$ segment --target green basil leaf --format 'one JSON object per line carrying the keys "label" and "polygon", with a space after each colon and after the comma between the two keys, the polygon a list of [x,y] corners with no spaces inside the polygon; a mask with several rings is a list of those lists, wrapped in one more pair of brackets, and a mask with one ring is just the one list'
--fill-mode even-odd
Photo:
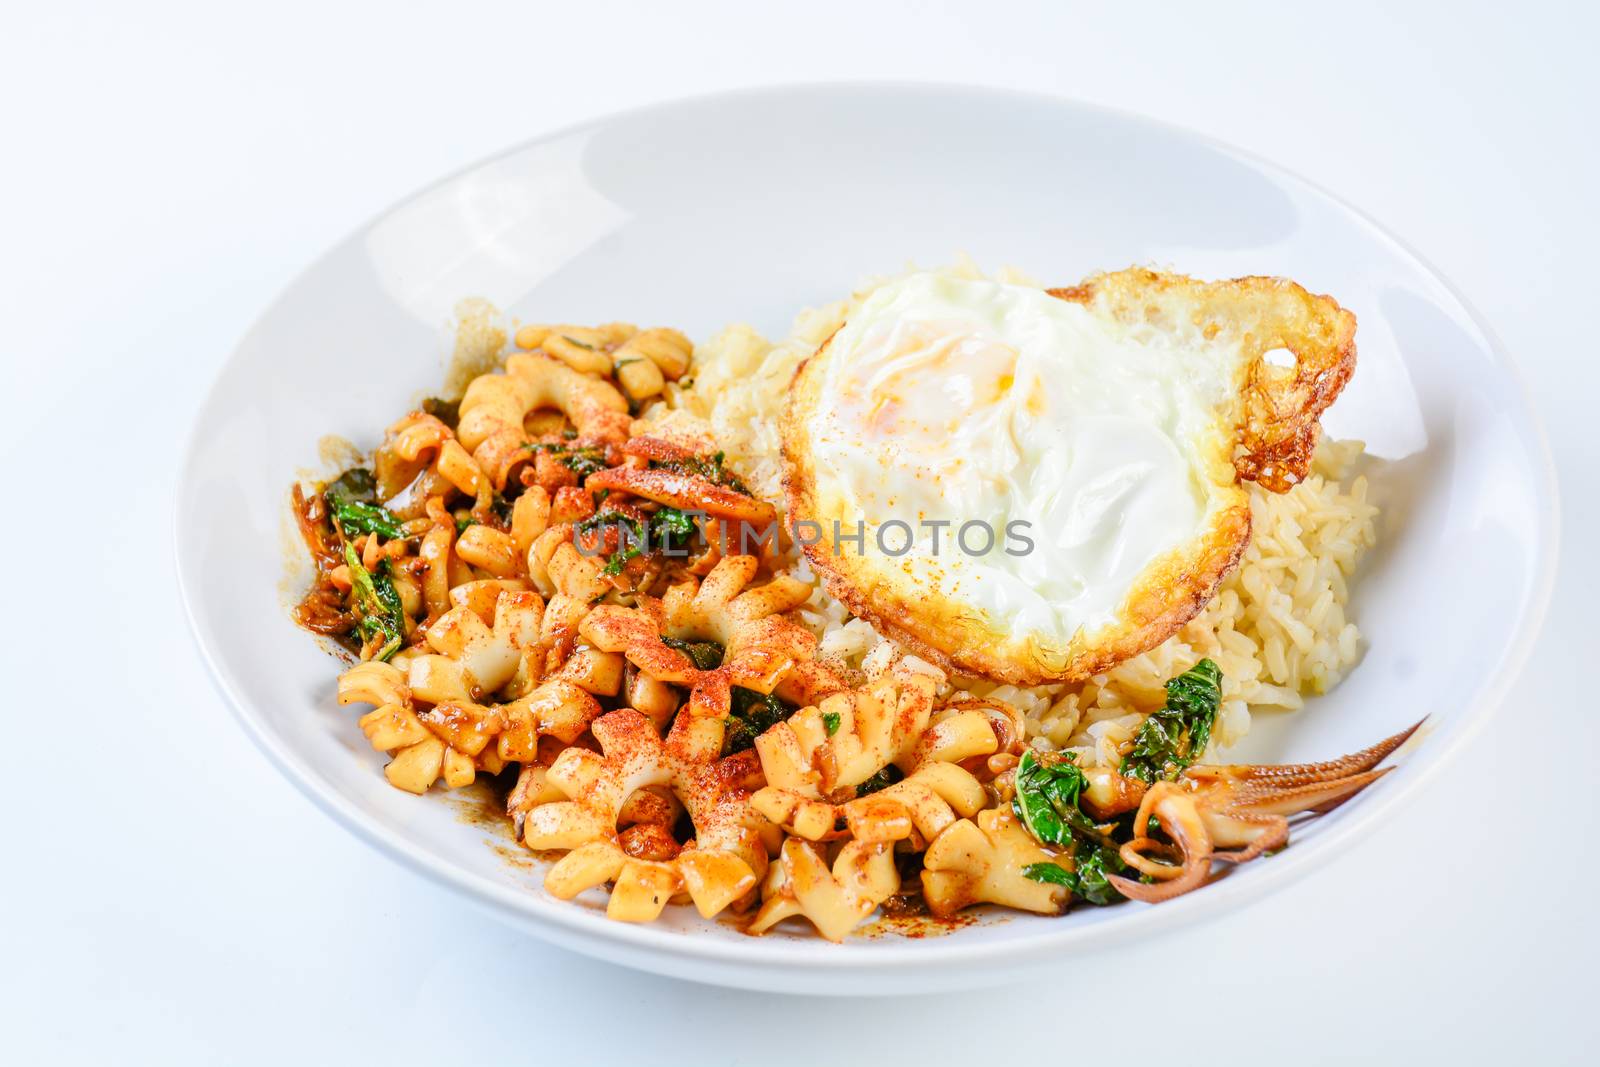
{"label": "green basil leaf", "polygon": [[1150,783],[1163,779],[1172,780],[1202,756],[1209,740],[1220,705],[1222,674],[1215,662],[1207,658],[1166,683],[1167,699],[1165,706],[1148,717],[1141,726],[1121,764],[1120,773]]}
{"label": "green basil leaf", "polygon": [[365,644],[375,634],[384,637],[384,642],[373,658],[386,661],[399,649],[404,637],[404,613],[401,599],[389,573],[389,561],[384,559],[376,573],[367,571],[352,544],[346,542],[344,546],[345,559],[351,575],[353,602],[358,615],[357,630]]}
{"label": "green basil leaf", "polygon": [[1024,877],[1037,882],[1054,884],[1064,886],[1070,889],[1074,886],[1075,880],[1072,872],[1053,862],[1040,862],[1026,865],[1023,870]]}
{"label": "green basil leaf", "polygon": [[724,657],[724,647],[717,643],[706,641],[693,641],[664,636],[660,640],[667,646],[683,653],[692,661],[696,669],[704,671],[713,670],[720,666]]}
{"label": "green basil leaf", "polygon": [[364,534],[376,534],[390,540],[400,539],[406,536],[401,521],[391,512],[380,505],[351,500],[334,504],[331,510],[334,520],[346,538]]}
{"label": "green basil leaf", "polygon": [[773,695],[735,686],[731,691],[731,709],[724,738],[723,754],[727,755],[753,747],[755,739],[776,723],[786,720],[797,709],[783,702]]}

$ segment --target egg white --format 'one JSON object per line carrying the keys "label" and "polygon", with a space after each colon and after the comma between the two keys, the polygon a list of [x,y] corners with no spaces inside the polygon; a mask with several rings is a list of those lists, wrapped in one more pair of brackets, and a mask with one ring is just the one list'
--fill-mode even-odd
{"label": "egg white", "polygon": [[[1206,511],[1206,458],[1217,438],[1215,403],[1228,389],[1228,369],[1215,354],[1131,340],[1127,329],[1035,288],[922,272],[875,290],[832,340],[816,409],[807,423],[819,469],[819,490],[833,514],[859,513],[872,530],[890,519],[904,520],[918,536],[904,559],[915,577],[1024,629],[1061,641],[1109,625],[1135,578],[1152,560],[1197,535]],[[898,527],[885,538],[896,549],[905,541]],[[1026,553],[1021,537],[1002,538],[1008,528],[1034,542]]]}
{"label": "egg white", "polygon": [[[1249,278],[1230,290],[1148,271],[1103,277],[1104,290],[1050,291],[946,274],[916,273],[872,291],[796,377],[784,429],[792,517],[818,523],[825,537],[806,551],[834,592],[860,614],[936,657],[977,673],[1028,682],[1077,677],[1160,641],[1201,607],[1248,540],[1249,505],[1233,465],[1247,413],[1246,394],[1272,330],[1256,328],[1246,312],[1267,309],[1289,325],[1324,312],[1337,331],[1353,336],[1353,319],[1331,302],[1274,280]],[[865,545],[835,539],[865,523]],[[1215,294],[1227,297],[1213,310],[1204,303]],[[1232,308],[1239,321],[1214,316]]]}

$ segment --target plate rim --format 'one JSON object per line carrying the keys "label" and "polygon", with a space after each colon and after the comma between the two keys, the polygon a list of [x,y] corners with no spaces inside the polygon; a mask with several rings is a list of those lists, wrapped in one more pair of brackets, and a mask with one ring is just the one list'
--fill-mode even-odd
{"label": "plate rim", "polygon": [[[293,274],[254,317],[215,372],[193,415],[173,496],[173,553],[179,593],[188,627],[212,681],[241,727],[275,767],[318,808],[374,849],[517,927],[582,952],[650,971],[715,983],[766,971],[773,980],[750,983],[774,991],[808,992],[807,982],[844,973],[885,975],[938,965],[984,962],[1041,965],[1184,923],[1206,920],[1299,879],[1435,776],[1483,729],[1519,679],[1540,635],[1553,593],[1560,549],[1560,493],[1553,451],[1524,373],[1500,337],[1461,289],[1420,252],[1364,211],[1337,194],[1266,157],[1168,120],[1063,95],[958,82],[862,79],[846,81],[789,82],[680,96],[584,118],[522,139],[412,190],[346,232]],[[1514,406],[1531,433],[1530,456],[1540,476],[1533,488],[1539,531],[1534,574],[1511,641],[1502,648],[1498,667],[1475,693],[1448,737],[1427,742],[1438,747],[1426,764],[1393,777],[1382,794],[1369,798],[1358,817],[1340,821],[1245,879],[1223,878],[1200,892],[1155,907],[1132,905],[1129,917],[1067,928],[1022,942],[948,936],[896,943],[880,938],[867,951],[788,940],[706,938],[649,924],[624,924],[564,902],[547,901],[431,855],[402,834],[370,819],[339,795],[258,716],[203,628],[184,515],[194,497],[201,429],[242,349],[310,274],[388,217],[438,188],[536,146],[652,113],[765,96],[852,96],[864,93],[910,96],[961,95],[1077,109],[1148,129],[1220,152],[1301,187],[1336,206],[1441,288],[1480,336],[1486,350],[1515,387]],[[1007,980],[1006,973],[967,972],[966,987]]]}

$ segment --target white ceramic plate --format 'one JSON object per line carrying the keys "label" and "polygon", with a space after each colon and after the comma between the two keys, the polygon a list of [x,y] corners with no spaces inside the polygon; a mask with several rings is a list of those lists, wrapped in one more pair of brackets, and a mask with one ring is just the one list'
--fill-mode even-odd
{"label": "white ceramic plate", "polygon": [[[1304,182],[1243,154],[1153,122],[1058,100],[950,87],[787,88],[655,106],[544,137],[431,186],[361,229],[301,274],[238,345],[198,419],[177,501],[177,554],[184,597],[204,656],[250,735],[299,787],[357,835],[521,928],[584,953],[685,978],[774,990],[870,993],[942,989],[999,981],[1117,939],[1143,937],[1277,891],[1374,827],[1484,721],[1515,676],[1541,619],[1555,564],[1556,490],[1542,437],[1506,356],[1468,308],[1427,266],[1366,219]],[[889,935],[833,946],[805,933],[752,938],[679,907],[651,927],[608,923],[599,891],[583,907],[556,902],[540,889],[541,871],[511,864],[445,795],[419,800],[388,787],[350,712],[333,703],[337,664],[285,617],[286,490],[298,470],[317,465],[317,439],[332,432],[370,448],[387,422],[440,382],[455,302],[483,296],[521,319],[675,324],[697,338],[738,319],[780,336],[798,308],[837,298],[868,274],[947,262],[964,250],[989,269],[1013,264],[1050,283],[1069,284],[1096,270],[1150,263],[1205,277],[1282,274],[1335,297],[1359,316],[1359,371],[1326,422],[1331,433],[1369,441],[1373,492],[1384,507],[1381,538],[1355,589],[1353,611],[1371,647],[1340,689],[1291,716],[1260,716],[1241,757],[1270,760],[1327,758],[1360,748],[1429,713],[1433,728],[1398,770],[1342,809],[1296,832],[1290,849],[1172,903],[1079,909],[1061,919],[1017,915],[917,941]]]}

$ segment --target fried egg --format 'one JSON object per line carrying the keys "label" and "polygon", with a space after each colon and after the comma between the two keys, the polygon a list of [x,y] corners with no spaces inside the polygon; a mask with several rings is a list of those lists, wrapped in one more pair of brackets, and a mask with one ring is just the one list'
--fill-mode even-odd
{"label": "fried egg", "polygon": [[1321,415],[1355,367],[1354,317],[1331,300],[1279,279],[1253,278],[1210,284],[1141,269],[1103,275],[1073,289],[1047,290],[938,273],[914,274],[871,291],[794,378],[783,433],[790,524],[829,591],[889,635],[950,668],[1020,684],[1081,680],[1160,643],[1201,610],[1244,550],[1251,526],[1246,478],[1283,492],[1305,475]]}

